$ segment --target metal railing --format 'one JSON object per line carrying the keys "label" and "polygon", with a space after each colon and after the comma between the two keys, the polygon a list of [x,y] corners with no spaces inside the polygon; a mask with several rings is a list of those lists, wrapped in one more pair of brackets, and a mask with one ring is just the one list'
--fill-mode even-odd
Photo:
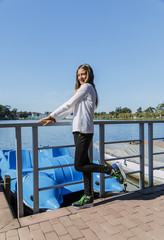
{"label": "metal railing", "polygon": [[[148,124],[148,167],[149,171],[148,173],[149,177],[148,182],[148,186],[153,186],[153,170],[157,169],[164,168],[164,166],[153,168],[153,155],[164,154],[164,152],[157,153],[153,153],[153,140],[160,140],[164,138],[153,138],[153,123],[164,123],[163,119],[157,121],[94,121],[94,124],[99,126],[99,156],[100,164],[105,164],[106,161],[116,160],[121,159],[125,159],[137,157],[140,159],[140,170],[126,173],[127,174],[139,173],[140,176],[139,181],[140,189],[145,188],[144,175],[145,177],[144,168],[145,165],[144,160],[144,138],[145,140],[144,128],[145,124]],[[22,173],[22,156],[21,152],[22,148],[21,132],[21,128],[26,127],[32,127],[32,138],[33,146],[32,144],[33,156],[33,191],[34,203],[33,210],[34,214],[39,212],[39,192],[47,189],[61,187],[68,185],[75,184],[83,182],[84,181],[80,181],[56,185],[52,187],[43,188],[39,188],[38,171],[50,169],[58,167],[52,167],[38,168],[38,150],[62,147],[74,147],[74,145],[55,146],[40,148],[38,146],[38,127],[41,127],[41,125],[34,123],[15,123],[10,124],[6,123],[0,123],[0,128],[15,128],[16,150],[16,155],[17,177],[17,213],[18,219],[24,215],[23,198]],[[104,126],[110,124],[139,124],[139,139],[131,139],[122,141],[105,142],[105,131]],[[118,157],[115,158],[105,159],[105,144],[114,144],[126,142],[134,142],[139,141],[139,153],[138,155]],[[100,173],[100,196],[103,197],[105,192],[105,179],[104,174]],[[53,124],[50,126],[69,126],[73,123],[69,122],[60,122]],[[92,143],[89,150],[91,161],[93,161],[93,143]],[[74,165],[72,164],[68,165],[61,165],[61,167],[72,166]]]}

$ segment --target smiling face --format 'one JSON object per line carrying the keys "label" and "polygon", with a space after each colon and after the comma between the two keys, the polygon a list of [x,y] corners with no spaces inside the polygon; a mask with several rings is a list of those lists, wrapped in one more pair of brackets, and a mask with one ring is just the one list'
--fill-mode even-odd
{"label": "smiling face", "polygon": [[78,68],[77,77],[77,78],[79,82],[81,85],[86,82],[87,78],[87,72],[84,68],[80,68],[79,70]]}

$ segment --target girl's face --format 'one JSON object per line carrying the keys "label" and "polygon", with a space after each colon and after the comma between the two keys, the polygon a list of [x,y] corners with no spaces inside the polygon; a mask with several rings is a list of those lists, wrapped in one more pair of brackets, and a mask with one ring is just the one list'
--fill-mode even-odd
{"label": "girl's face", "polygon": [[87,71],[85,69],[81,68],[80,68],[77,73],[77,78],[80,84],[81,84],[82,86],[83,82],[84,84],[87,79]]}

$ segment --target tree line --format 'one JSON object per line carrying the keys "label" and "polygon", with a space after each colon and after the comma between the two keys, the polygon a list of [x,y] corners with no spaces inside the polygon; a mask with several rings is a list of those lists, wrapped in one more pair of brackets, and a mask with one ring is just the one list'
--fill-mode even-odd
{"label": "tree line", "polygon": [[11,110],[11,106],[7,105],[6,106],[0,105],[0,120],[14,120],[22,118],[23,119],[27,119],[30,114],[31,116],[31,112],[23,111],[22,111],[18,113],[17,109],[15,108]]}
{"label": "tree line", "polygon": [[[132,111],[130,108],[124,107],[125,108],[120,107],[116,107],[115,111],[112,111],[108,113],[104,112],[95,112],[94,117],[94,119],[123,119],[142,118],[163,118],[164,116],[164,103],[160,103],[162,104],[158,104],[157,107],[148,107],[147,109],[143,110],[142,111],[142,107],[139,107],[135,113],[132,113]],[[25,111],[18,112],[16,108],[15,108],[11,110],[11,106],[7,105],[6,106],[0,105],[0,120],[11,120],[22,119],[26,119],[33,113]],[[39,116],[41,114],[39,113],[35,113]]]}
{"label": "tree line", "polygon": [[130,108],[124,107],[125,108],[120,107],[116,107],[115,111],[112,111],[108,113],[104,112],[95,112],[94,117],[96,119],[106,119],[104,120],[111,119],[125,119],[142,118],[163,118],[164,116],[164,103],[160,103],[162,104],[158,104],[157,107],[148,107],[147,109],[143,110],[142,111],[142,107],[139,107],[135,113],[132,113],[132,111]]}

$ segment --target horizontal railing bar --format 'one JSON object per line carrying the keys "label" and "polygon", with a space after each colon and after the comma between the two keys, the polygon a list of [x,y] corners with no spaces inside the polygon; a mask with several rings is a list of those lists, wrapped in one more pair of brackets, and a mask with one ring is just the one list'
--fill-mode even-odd
{"label": "horizontal railing bar", "polygon": [[153,155],[157,155],[164,154],[164,152],[155,152],[157,153],[153,153]]}
{"label": "horizontal railing bar", "polygon": [[48,167],[38,168],[39,171],[53,169],[65,167],[74,166],[74,164],[66,164],[64,165],[54,166]]}
{"label": "horizontal railing bar", "polygon": [[[164,120],[132,120],[109,120],[105,121],[101,120],[98,121],[94,120],[94,124],[97,125],[116,124],[132,124],[149,123],[164,123]],[[36,123],[38,122],[32,123],[32,122],[30,123],[0,123],[0,128],[4,128],[17,127],[28,127],[37,126],[39,127],[44,125],[41,123]],[[68,121],[62,122],[63,121],[59,122],[52,123],[46,126],[67,126],[72,125],[72,121]]]}
{"label": "horizontal railing bar", "polygon": [[133,142],[137,142],[135,141],[140,142],[142,141],[138,139],[136,140],[131,140],[119,141],[105,142],[103,143],[106,144],[111,144],[122,143]]}
{"label": "horizontal railing bar", "polygon": [[153,138],[153,140],[159,140],[164,139],[164,138]]}
{"label": "horizontal railing bar", "polygon": [[[136,173],[140,173],[140,170],[138,170],[136,171],[126,172],[125,175],[133,174]],[[105,179],[111,178],[111,176],[105,176]]]}
{"label": "horizontal railing bar", "polygon": [[45,147],[39,147],[38,150],[48,149],[57,148],[64,148],[69,147],[67,148],[71,147],[75,147],[75,145],[63,145],[61,146],[53,146],[47,147],[49,146]]}
{"label": "horizontal railing bar", "polygon": [[[36,126],[34,127],[39,127],[43,126],[43,124],[35,122],[36,123],[32,123],[33,122],[29,123],[0,123],[0,128],[4,128],[17,127],[32,127]],[[49,126],[68,126],[72,125],[72,122],[71,121],[68,121],[64,122],[58,122],[52,123],[46,126],[46,127]]]}
{"label": "horizontal railing bar", "polygon": [[124,159],[131,158],[140,157],[142,155],[134,155],[132,156],[126,156],[113,158],[108,159],[104,159],[104,161],[110,161]]}
{"label": "horizontal railing bar", "polygon": [[158,170],[162,168],[164,168],[164,166],[159,166],[161,167],[154,167],[153,170]]}
{"label": "horizontal railing bar", "polygon": [[104,124],[132,124],[147,123],[164,123],[164,120],[154,120],[156,121],[152,120],[107,120],[103,121],[102,119],[102,121],[100,120],[96,121],[95,119],[94,123],[95,125]]}
{"label": "horizontal railing bar", "polygon": [[56,188],[67,186],[77,184],[85,182],[83,181],[75,181],[77,182],[72,182],[60,184],[49,187],[39,188],[39,191],[42,191]]}
{"label": "horizontal railing bar", "polygon": [[127,172],[126,175],[137,173],[140,173],[140,170],[135,171]]}

